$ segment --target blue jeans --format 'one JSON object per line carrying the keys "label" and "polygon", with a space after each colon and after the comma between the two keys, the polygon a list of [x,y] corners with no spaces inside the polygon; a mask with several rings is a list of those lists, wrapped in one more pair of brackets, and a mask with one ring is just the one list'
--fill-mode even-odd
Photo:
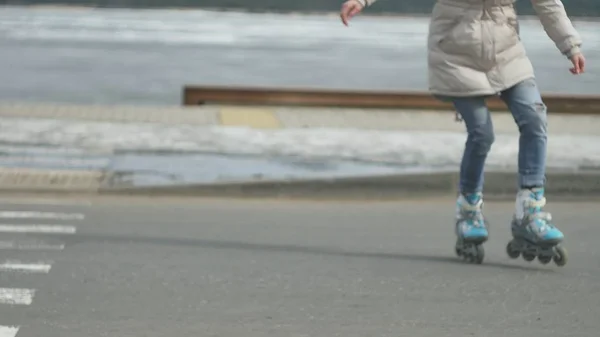
{"label": "blue jeans", "polygon": [[[518,160],[519,187],[543,187],[545,183],[547,140],[547,112],[535,80],[530,78],[500,93],[501,99],[505,102],[520,131]],[[463,194],[482,192],[484,181],[484,168],[486,159],[494,140],[494,131],[490,113],[485,103],[485,97],[448,97],[465,122],[468,134],[460,169],[460,189]]]}

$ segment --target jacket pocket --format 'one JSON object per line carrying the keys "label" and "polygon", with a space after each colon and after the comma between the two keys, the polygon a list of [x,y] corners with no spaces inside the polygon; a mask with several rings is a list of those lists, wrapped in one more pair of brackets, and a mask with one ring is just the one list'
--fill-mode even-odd
{"label": "jacket pocket", "polygon": [[454,55],[460,55],[475,58],[481,58],[483,49],[482,42],[482,25],[481,21],[475,20],[470,20],[466,21],[461,18],[456,20],[453,25],[447,27],[447,29],[437,42],[438,47],[443,53]]}
{"label": "jacket pocket", "polygon": [[497,24],[495,30],[494,36],[495,42],[495,51],[497,54],[513,48],[521,42],[519,31],[519,25],[517,19],[513,17],[508,17],[502,22]]}

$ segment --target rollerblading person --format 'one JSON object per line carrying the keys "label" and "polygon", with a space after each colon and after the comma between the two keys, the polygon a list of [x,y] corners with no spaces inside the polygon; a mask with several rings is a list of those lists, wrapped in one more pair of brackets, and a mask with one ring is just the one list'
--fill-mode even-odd
{"label": "rollerblading person", "polygon": [[[485,101],[488,97],[499,96],[505,103],[513,117],[520,133],[519,141],[517,194],[511,230],[514,239],[507,245],[507,252],[512,259],[521,256],[529,262],[536,258],[542,263],[548,263],[553,259],[559,267],[566,263],[566,250],[559,245],[564,238],[563,233],[551,222],[551,218],[545,209],[546,201],[544,197],[547,141],[547,111],[538,88],[533,69],[520,38],[517,16],[513,4],[516,0],[438,0],[432,10],[427,42],[429,90],[438,99],[452,103],[456,111],[457,118],[465,123],[467,138],[461,163],[455,227],[457,238],[455,252],[469,262],[482,263],[484,254],[482,245],[488,238],[488,225],[483,214],[484,165],[494,140],[493,122]],[[560,0],[530,0],[545,31],[556,47],[572,64],[571,73],[575,75],[584,73],[585,59],[581,50],[582,40],[572,24]],[[374,4],[377,0],[348,0],[342,4],[340,16],[344,25],[366,7]]]}

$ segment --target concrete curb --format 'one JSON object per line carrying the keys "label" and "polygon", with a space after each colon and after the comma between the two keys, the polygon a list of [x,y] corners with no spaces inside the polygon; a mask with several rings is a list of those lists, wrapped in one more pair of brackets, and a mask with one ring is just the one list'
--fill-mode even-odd
{"label": "concrete curb", "polygon": [[[114,182],[110,173],[98,171],[78,171],[42,170],[15,168],[0,170],[0,193],[70,194],[136,196],[171,196],[241,198],[327,199],[338,200],[385,200],[447,196],[454,196],[457,192],[458,174],[454,172],[411,174],[323,179],[295,180],[246,181],[209,184],[198,184],[146,187],[127,186]],[[555,170],[547,174],[547,194],[550,199],[570,200],[585,199],[600,199],[600,171],[565,171]],[[516,174],[511,171],[495,171],[486,174],[485,197],[489,200],[513,200],[516,192]]]}
{"label": "concrete curb", "polygon": [[417,175],[322,179],[292,180],[277,180],[231,183],[207,184],[142,188],[112,188],[100,189],[99,194],[106,194],[151,195],[156,196],[162,195],[185,196],[263,198],[338,199],[386,199],[402,197],[428,196],[448,192],[451,188],[452,178],[447,175],[439,174],[421,174]]}
{"label": "concrete curb", "polygon": [[13,191],[18,192],[36,192],[34,193],[51,192],[86,193],[97,193],[105,179],[106,174],[101,171],[63,170],[51,170],[20,168],[0,168],[0,191],[7,192]]}
{"label": "concrete curb", "polygon": [[[433,197],[452,195],[457,194],[458,175],[455,171],[454,172],[432,173],[350,178],[298,180],[281,180],[214,184],[206,185],[199,184],[195,185],[139,188],[123,187],[99,188],[99,194],[108,195],[112,194],[146,196],[191,196],[216,197],[316,199],[382,200]],[[547,194],[549,198],[565,200],[600,198],[600,172],[565,172],[557,171],[547,173]],[[514,200],[517,187],[516,182],[517,175],[512,172],[491,172],[486,174],[486,186],[485,191],[486,199],[499,200]]]}

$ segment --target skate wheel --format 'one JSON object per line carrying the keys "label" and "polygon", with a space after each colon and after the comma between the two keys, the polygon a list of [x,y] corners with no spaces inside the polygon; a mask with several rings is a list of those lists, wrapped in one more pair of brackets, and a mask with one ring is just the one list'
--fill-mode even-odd
{"label": "skate wheel", "polygon": [[475,246],[476,252],[476,256],[473,257],[473,262],[477,264],[482,264],[483,261],[485,256],[485,252],[483,246],[481,245],[477,245]]}
{"label": "skate wheel", "polygon": [[552,257],[544,256],[538,256],[538,259],[541,264],[545,265],[552,261]]}
{"label": "skate wheel", "polygon": [[513,241],[511,241],[507,244],[506,249],[507,254],[511,259],[515,259],[519,257],[521,252],[513,248]]}
{"label": "skate wheel", "polygon": [[562,267],[563,266],[567,263],[568,257],[567,252],[565,248],[561,246],[556,246],[555,249],[556,254],[553,259],[554,259],[555,264]]}
{"label": "skate wheel", "polygon": [[533,261],[536,257],[536,256],[531,254],[523,253],[522,255],[524,260],[528,262],[529,262]]}

